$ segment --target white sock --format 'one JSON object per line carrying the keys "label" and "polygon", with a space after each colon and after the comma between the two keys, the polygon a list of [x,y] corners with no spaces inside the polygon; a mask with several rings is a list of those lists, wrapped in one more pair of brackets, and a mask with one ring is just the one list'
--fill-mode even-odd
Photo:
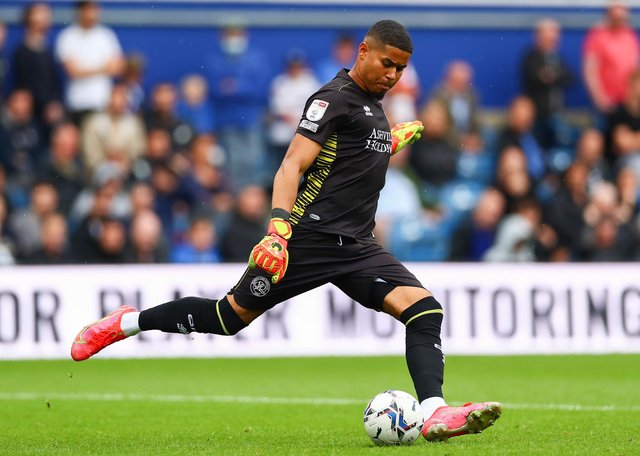
{"label": "white sock", "polygon": [[431,397],[422,401],[420,405],[422,409],[425,421],[432,416],[436,409],[442,406],[446,406],[446,403],[442,397]]}
{"label": "white sock", "polygon": [[140,332],[141,330],[138,323],[140,312],[129,312],[123,314],[121,320],[120,325],[123,332],[125,336],[129,337],[134,335]]}

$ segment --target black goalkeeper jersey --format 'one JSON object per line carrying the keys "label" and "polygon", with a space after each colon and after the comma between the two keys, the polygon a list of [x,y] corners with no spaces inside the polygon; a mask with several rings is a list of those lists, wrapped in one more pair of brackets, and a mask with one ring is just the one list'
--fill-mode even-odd
{"label": "black goalkeeper jersey", "polygon": [[368,235],[373,231],[379,194],[384,185],[392,144],[389,124],[379,99],[361,89],[343,68],[330,83],[321,88],[307,100],[304,113],[297,129],[298,133],[322,145],[321,151],[313,164],[305,173],[302,185],[291,213],[291,225],[322,232],[342,235],[355,238]]}

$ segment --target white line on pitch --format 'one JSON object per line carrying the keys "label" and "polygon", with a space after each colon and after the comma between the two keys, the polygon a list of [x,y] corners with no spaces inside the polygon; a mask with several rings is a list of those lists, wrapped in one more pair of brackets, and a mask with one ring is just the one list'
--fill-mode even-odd
{"label": "white line on pitch", "polygon": [[[233,403],[298,405],[363,405],[367,403],[366,399],[329,398],[303,398],[256,396],[228,396],[206,395],[152,394],[120,393],[45,393],[23,392],[0,392],[0,400],[9,401],[31,401],[40,400],[47,401],[51,400],[70,401],[143,401],[150,402]],[[571,411],[581,412],[585,411],[612,412],[640,412],[640,406],[585,405],[575,404],[529,404],[503,403],[503,408],[518,410],[538,410]]]}
{"label": "white line on pitch", "polygon": [[640,412],[640,406],[617,406],[607,405],[603,406],[597,405],[562,404],[518,404],[502,403],[503,407],[509,409],[534,410],[572,411],[589,411],[612,412],[620,412],[624,411],[635,412]]}
{"label": "white line on pitch", "polygon": [[333,398],[294,398],[251,396],[224,396],[202,395],[174,395],[115,393],[40,393],[22,392],[8,393],[0,392],[0,400],[56,400],[79,401],[137,401],[160,402],[215,402],[238,403],[286,404],[297,405],[345,405],[366,404],[365,400]]}

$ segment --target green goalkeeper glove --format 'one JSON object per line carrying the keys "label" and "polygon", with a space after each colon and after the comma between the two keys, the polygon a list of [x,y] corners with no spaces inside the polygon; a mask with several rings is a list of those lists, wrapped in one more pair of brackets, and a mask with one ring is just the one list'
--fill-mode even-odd
{"label": "green goalkeeper glove", "polygon": [[404,147],[413,143],[421,137],[421,133],[424,129],[424,127],[420,121],[414,121],[410,122],[403,122],[396,125],[391,129],[392,141],[392,155],[403,149]]}

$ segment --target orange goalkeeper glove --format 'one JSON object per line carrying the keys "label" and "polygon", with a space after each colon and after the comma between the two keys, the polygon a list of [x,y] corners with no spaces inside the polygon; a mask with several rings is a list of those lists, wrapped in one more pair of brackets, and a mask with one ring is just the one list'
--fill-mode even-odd
{"label": "orange goalkeeper glove", "polygon": [[414,121],[410,122],[403,122],[396,125],[391,129],[392,141],[392,155],[403,149],[404,147],[413,143],[421,137],[421,133],[424,129],[424,127],[420,121]]}
{"label": "orange goalkeeper glove", "polygon": [[249,268],[259,267],[272,275],[271,279],[273,283],[277,283],[284,277],[288,264],[289,257],[287,249],[288,241],[292,234],[291,226],[288,220],[288,212],[276,209],[272,213],[272,217],[269,223],[268,229],[268,233],[252,250],[249,259]]}

